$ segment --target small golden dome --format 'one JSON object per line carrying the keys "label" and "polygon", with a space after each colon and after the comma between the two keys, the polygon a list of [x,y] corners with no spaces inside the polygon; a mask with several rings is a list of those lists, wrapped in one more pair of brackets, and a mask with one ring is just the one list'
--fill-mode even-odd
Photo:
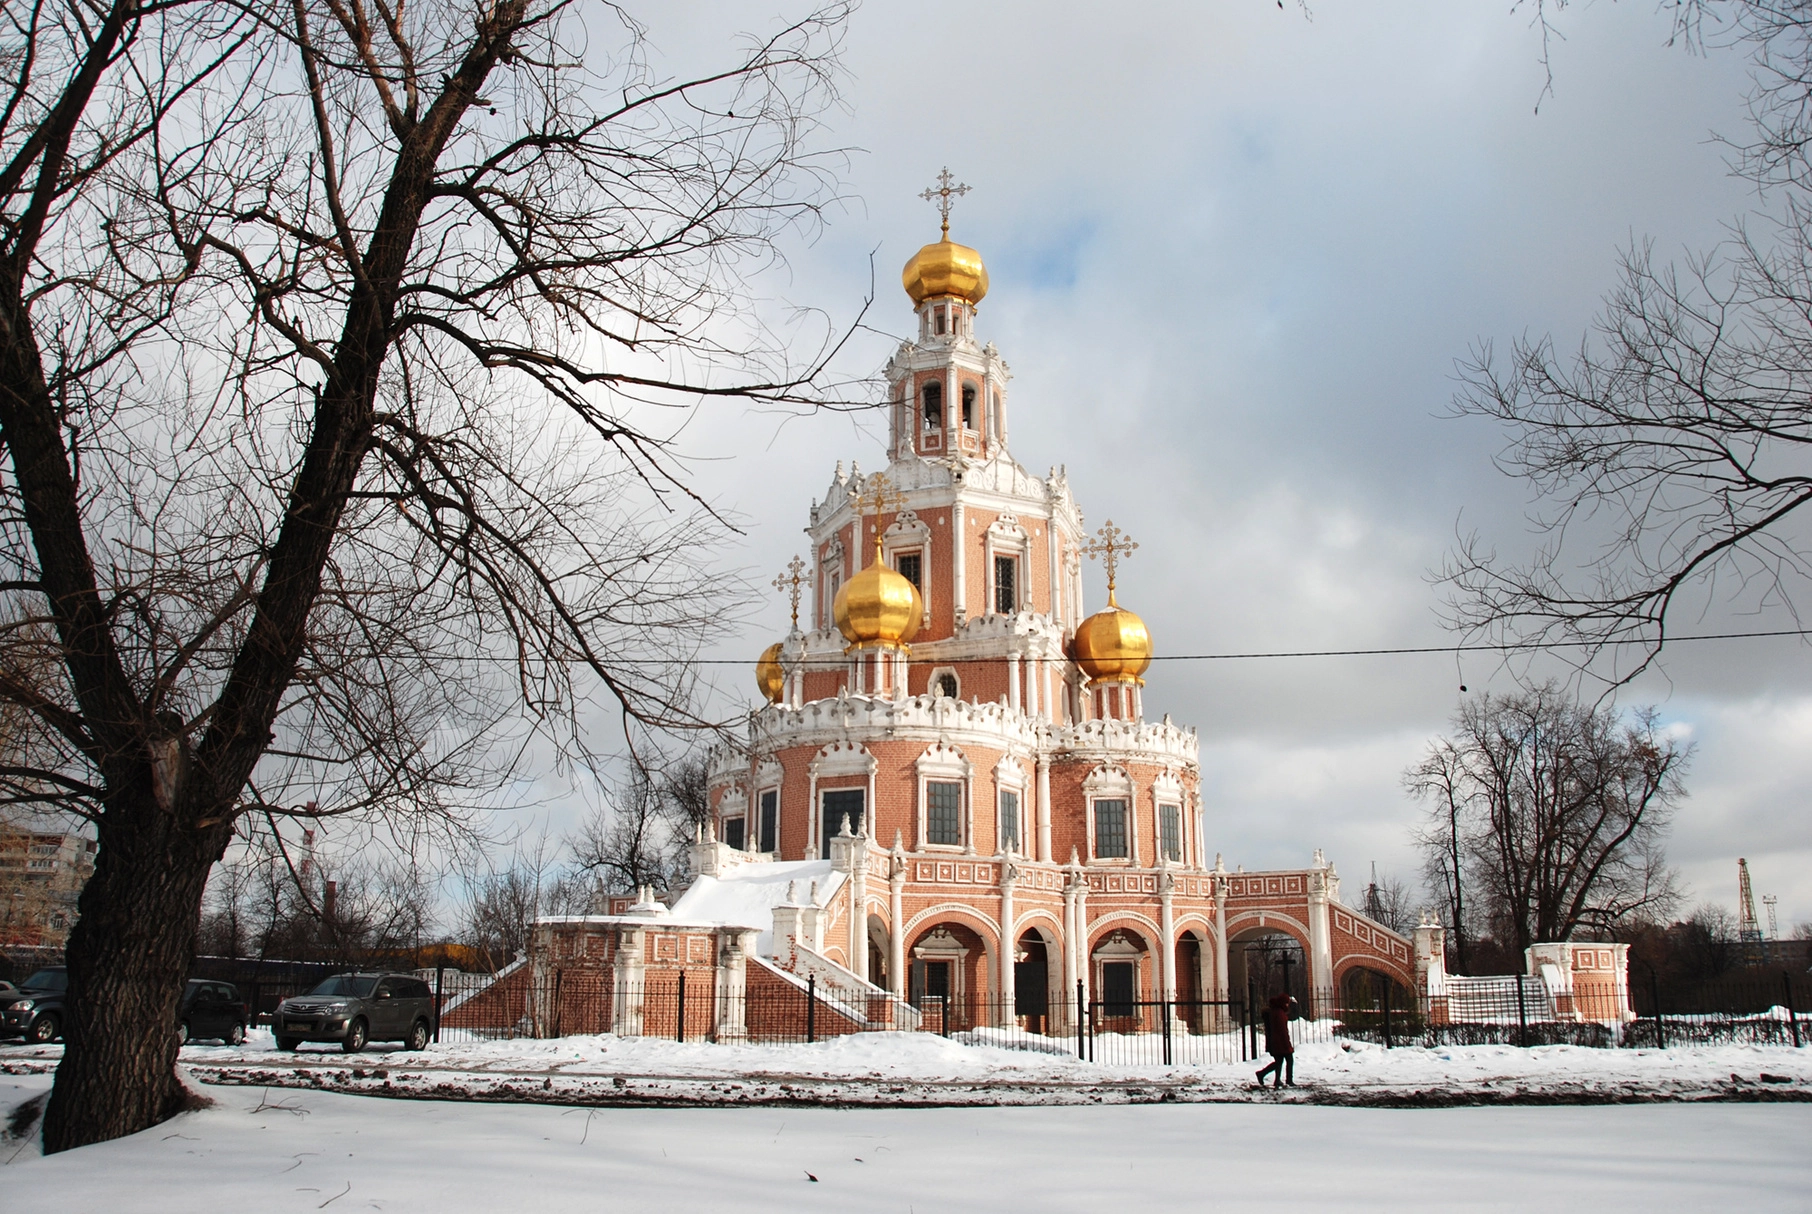
{"label": "small golden dome", "polygon": [[1084,620],[1078,627],[1072,642],[1071,655],[1092,682],[1137,681],[1150,666],[1153,648],[1149,632],[1143,620],[1136,614],[1119,607],[1110,596],[1109,606]]}
{"label": "small golden dome", "polygon": [[910,641],[918,631],[923,611],[923,602],[917,589],[903,576],[878,560],[860,571],[839,589],[833,604],[833,617],[839,631],[852,644],[903,644]]}
{"label": "small golden dome", "polygon": [[903,285],[915,306],[932,297],[950,295],[964,299],[972,305],[978,304],[987,292],[989,283],[987,271],[977,250],[949,241],[946,236],[942,241],[924,246],[905,265],[902,276]]}
{"label": "small golden dome", "polygon": [[782,698],[784,690],[784,671],[780,661],[782,642],[774,642],[763,651],[756,665],[756,676],[759,688],[770,703],[778,703]]}

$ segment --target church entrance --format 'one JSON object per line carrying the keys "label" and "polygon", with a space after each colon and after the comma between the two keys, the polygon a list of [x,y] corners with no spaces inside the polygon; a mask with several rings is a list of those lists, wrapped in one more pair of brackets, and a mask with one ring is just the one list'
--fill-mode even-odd
{"label": "church entrance", "polygon": [[1027,932],[1016,944],[1014,966],[1014,1015],[1022,1019],[1026,1030],[1043,1035],[1048,1032],[1049,1002],[1050,998],[1048,953],[1043,939],[1035,932]]}

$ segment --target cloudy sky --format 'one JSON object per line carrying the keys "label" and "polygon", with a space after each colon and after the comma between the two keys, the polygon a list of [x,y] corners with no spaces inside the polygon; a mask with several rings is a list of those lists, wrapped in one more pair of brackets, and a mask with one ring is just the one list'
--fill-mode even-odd
{"label": "cloudy sky", "polygon": [[[1035,472],[1062,463],[1092,528],[1110,516],[1142,543],[1122,577],[1123,601],[1147,617],[1162,655],[1446,644],[1429,578],[1460,531],[1478,530],[1507,555],[1532,551],[1524,491],[1491,467],[1502,436],[1484,423],[1447,418],[1457,362],[1476,342],[1545,333],[1574,345],[1614,278],[1618,250],[1650,238],[1664,259],[1711,247],[1756,200],[1728,176],[1713,132],[1742,133],[1746,65],[1741,55],[1669,48],[1667,18],[1646,0],[1568,8],[1552,51],[1553,93],[1544,99],[1539,34],[1505,3],[1406,0],[1279,8],[1268,0],[1150,3],[1110,19],[1098,4],[870,3],[848,25],[846,101],[824,138],[851,149],[847,205],[759,286],[773,301],[853,317],[875,273],[879,299],[850,367],[872,373],[910,325],[897,267],[937,232],[935,212],[916,196],[945,164],[974,190],[957,208],[952,235],[983,252],[993,283],[977,324],[1011,363],[1014,455]],[[1460,689],[1511,686],[1491,658],[1444,656],[1160,663],[1150,675],[1146,710],[1199,726],[1210,839],[1233,866],[1298,865],[1323,846],[1356,894],[1374,860],[1386,874],[1414,875],[1407,834],[1418,814],[1399,781],[1456,708]],[[1699,749],[1671,850],[1696,899],[1734,905],[1736,856],[1749,857],[1759,893],[1778,894],[1783,928],[1812,917],[1812,847],[1805,808],[1812,777],[1812,663],[1798,642],[1772,639],[1681,650],[1625,700],[1651,703]],[[804,544],[800,528],[837,460],[882,464],[879,418],[715,416],[684,436],[706,491],[749,523],[733,561],[764,581]],[[710,56],[730,31],[770,29],[782,9],[692,4],[647,14],[654,52],[680,66]],[[785,605],[769,598],[719,653],[749,659],[786,628]],[[1703,631],[1756,625],[1714,612]],[[738,672],[728,686],[753,703],[753,679]]]}

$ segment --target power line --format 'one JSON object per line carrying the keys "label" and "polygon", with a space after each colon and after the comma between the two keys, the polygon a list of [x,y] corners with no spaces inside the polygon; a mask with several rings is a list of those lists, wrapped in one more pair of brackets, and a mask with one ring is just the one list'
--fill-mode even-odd
{"label": "power line", "polygon": [[[1600,641],[1589,640],[1485,643],[1345,649],[1260,651],[1192,654],[1155,654],[1152,662],[1215,661],[1438,654],[1458,654],[1478,652],[1532,652],[1654,643],[1641,637]],[[1788,629],[1764,631],[1684,635],[1667,638],[1665,643],[1671,645],[1693,642],[1812,636],[1812,629]],[[632,664],[662,664],[747,666],[751,661],[745,658],[693,659],[647,659],[634,658],[612,660]],[[806,668],[843,669],[846,659],[819,659],[805,661]],[[1027,663],[1063,660],[1033,655],[1018,655]],[[955,658],[951,661],[969,662],[990,659]]]}

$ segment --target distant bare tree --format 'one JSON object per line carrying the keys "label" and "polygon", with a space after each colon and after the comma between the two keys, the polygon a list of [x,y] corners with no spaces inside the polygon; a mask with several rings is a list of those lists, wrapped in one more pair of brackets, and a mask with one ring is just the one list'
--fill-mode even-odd
{"label": "distant bare tree", "polygon": [[738,304],[737,278],[772,255],[777,233],[812,219],[834,183],[805,148],[832,90],[842,10],[816,14],[749,44],[724,69],[681,81],[650,70],[637,26],[618,7],[553,0],[434,0],[406,7],[359,0],[47,0],[5,7],[0,32],[0,617],[55,635],[50,676],[0,660],[0,698],[26,711],[48,757],[13,779],[95,822],[101,849],[69,947],[71,1017],[42,1136],[48,1152],[141,1131],[182,1105],[171,1032],[208,876],[244,814],[363,818],[405,846],[426,832],[454,830],[536,730],[571,752],[590,752],[575,709],[596,693],[644,725],[696,725],[679,664],[720,617],[721,585],[699,572],[699,550],[717,534],[666,446],[660,409],[722,397],[809,405],[820,397],[821,360],[796,365]]}
{"label": "distant bare tree", "polygon": [[597,881],[606,893],[631,893],[645,885],[666,889],[675,877],[682,860],[681,850],[688,839],[683,829],[677,829],[671,803],[665,797],[658,775],[636,766],[626,778],[608,791],[604,804],[586,819],[570,842],[577,869]]}
{"label": "distant bare tree", "polygon": [[1659,732],[1651,709],[1622,715],[1611,708],[1581,705],[1552,682],[1511,696],[1478,695],[1465,702],[1453,723],[1454,733],[1433,743],[1424,761],[1404,775],[1408,790],[1428,803],[1428,823],[1416,836],[1438,888],[1448,894],[1449,924],[1461,944],[1483,926],[1499,944],[1519,954],[1534,942],[1570,939],[1578,931],[1606,933],[1628,918],[1666,915],[1678,897],[1662,844],[1673,806],[1685,795],[1681,779],[1690,754]]}
{"label": "distant bare tree", "polygon": [[465,911],[464,940],[480,954],[493,972],[528,950],[533,922],[543,914],[586,913],[594,910],[588,883],[582,875],[564,872],[552,858],[545,839],[531,847],[518,848],[505,868],[466,877],[468,893]]}

